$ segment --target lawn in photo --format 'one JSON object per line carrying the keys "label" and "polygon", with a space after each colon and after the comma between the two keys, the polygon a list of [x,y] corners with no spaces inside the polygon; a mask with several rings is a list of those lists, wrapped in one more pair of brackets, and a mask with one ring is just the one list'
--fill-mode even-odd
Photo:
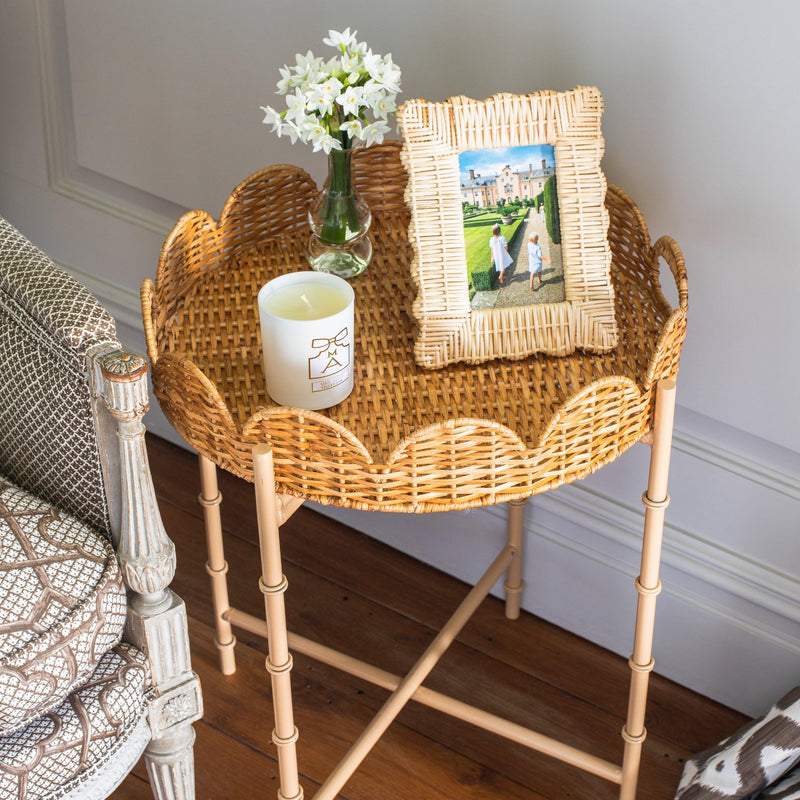
{"label": "lawn in photo", "polygon": [[472,310],[562,302],[565,298],[555,156],[552,144],[463,151],[458,155],[459,173],[470,303]]}

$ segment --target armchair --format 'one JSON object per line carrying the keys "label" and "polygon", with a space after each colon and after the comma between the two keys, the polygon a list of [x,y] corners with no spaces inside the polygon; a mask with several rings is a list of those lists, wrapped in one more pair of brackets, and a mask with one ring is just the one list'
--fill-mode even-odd
{"label": "armchair", "polygon": [[8,223],[0,218],[0,798],[39,800],[106,798],[144,754],[155,798],[190,800],[194,797],[193,722],[203,713],[199,682],[191,668],[185,606],[168,587],[175,570],[175,552],[161,522],[150,475],[141,420],[148,407],[147,365],[143,358],[121,350],[112,318],[83,286],[58,268]]}

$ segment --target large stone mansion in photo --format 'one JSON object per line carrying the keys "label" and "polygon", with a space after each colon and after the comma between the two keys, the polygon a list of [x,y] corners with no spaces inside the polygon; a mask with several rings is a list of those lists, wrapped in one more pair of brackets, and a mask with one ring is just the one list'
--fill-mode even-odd
{"label": "large stone mansion in photo", "polygon": [[501,198],[507,201],[532,199],[542,192],[547,179],[555,173],[555,167],[546,167],[546,161],[542,160],[540,169],[534,169],[530,163],[528,170],[514,172],[508,164],[497,175],[484,177],[470,169],[468,179],[461,182],[461,200],[475,206],[482,207],[495,206]]}

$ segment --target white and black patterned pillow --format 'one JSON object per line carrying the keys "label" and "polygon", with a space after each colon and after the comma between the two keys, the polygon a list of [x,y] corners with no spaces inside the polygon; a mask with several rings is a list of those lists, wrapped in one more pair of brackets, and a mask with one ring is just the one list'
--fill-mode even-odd
{"label": "white and black patterned pillow", "polygon": [[754,800],[760,798],[787,800],[800,797],[800,771],[792,769],[800,762],[800,685],[782,698],[762,716],[748,724],[717,745],[691,758],[686,764],[674,800]]}

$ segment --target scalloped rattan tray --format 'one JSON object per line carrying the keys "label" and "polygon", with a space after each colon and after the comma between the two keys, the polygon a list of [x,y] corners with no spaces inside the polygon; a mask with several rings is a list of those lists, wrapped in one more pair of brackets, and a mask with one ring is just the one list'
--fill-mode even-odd
{"label": "scalloped rattan tray", "polygon": [[[300,168],[283,165],[266,168],[247,179],[230,195],[218,224],[203,211],[184,215],[164,244],[155,285],[147,280],[142,288],[142,305],[155,394],[172,425],[193,447],[224,469],[252,481],[252,446],[267,441],[273,448],[278,491],[323,503],[363,509],[420,512],[476,507],[529,496],[578,479],[613,460],[650,431],[657,381],[676,377],[685,331],[688,295],[683,258],[675,242],[665,236],[652,246],[641,213],[624,193],[610,186],[607,193],[619,346],[605,355],[578,352],[566,357],[533,356],[520,361],[498,360],[478,365],[453,365],[431,372],[414,363],[411,307],[414,291],[409,275],[408,213],[403,200],[405,180],[397,141],[357,152],[356,184],[372,209],[374,257],[366,273],[352,282],[356,295],[355,389],[346,401],[322,413],[276,406],[267,395],[262,372],[256,294],[261,285],[276,275],[308,267],[304,255],[307,236],[306,206],[317,190],[311,178]],[[672,310],[659,285],[660,259],[667,263],[677,284],[679,307]]]}

